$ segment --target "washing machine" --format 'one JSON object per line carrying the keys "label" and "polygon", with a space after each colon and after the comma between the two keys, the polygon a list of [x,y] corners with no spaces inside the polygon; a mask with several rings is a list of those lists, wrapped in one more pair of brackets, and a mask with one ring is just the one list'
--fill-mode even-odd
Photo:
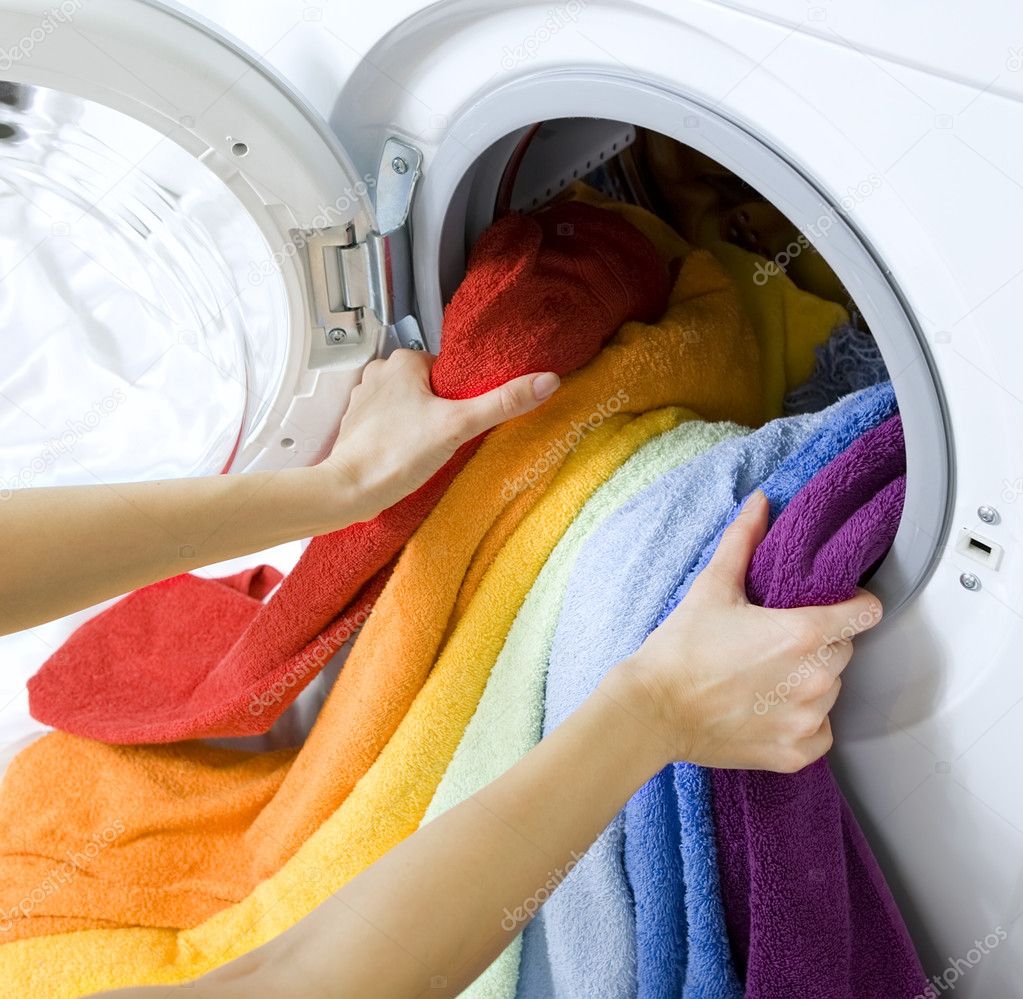
{"label": "washing machine", "polygon": [[[197,4],[194,9],[141,0],[0,0],[0,311],[0,449],[4,487],[269,469],[318,459],[335,433],[347,396],[367,361],[398,346],[439,350],[442,308],[463,275],[467,252],[501,203],[528,211],[630,146],[639,132],[662,134],[711,159],[781,210],[836,274],[879,344],[901,405],[908,459],[906,510],[893,548],[871,584],[886,603],[887,621],[859,641],[835,717],[834,767],[891,883],[937,993],[981,997],[1018,995],[1023,959],[1023,798],[1011,773],[1023,758],[1023,436],[1022,264],[1017,247],[1023,219],[1023,10],[1009,0],[977,0],[966,19],[952,5],[806,0],[572,0],[551,4],[447,0],[366,5],[324,0]],[[34,669],[49,650],[20,645],[11,668]]]}

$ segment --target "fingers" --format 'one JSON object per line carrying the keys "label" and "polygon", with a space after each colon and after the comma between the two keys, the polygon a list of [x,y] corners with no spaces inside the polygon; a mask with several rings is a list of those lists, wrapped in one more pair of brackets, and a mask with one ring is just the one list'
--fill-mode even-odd
{"label": "fingers", "polygon": [[830,719],[825,717],[816,733],[803,741],[798,748],[804,760],[803,766],[809,765],[824,756],[831,748],[833,744],[833,734]]}
{"label": "fingers", "polygon": [[774,611],[775,620],[790,636],[794,649],[803,656],[818,657],[830,646],[850,640],[879,623],[882,617],[882,609],[879,599],[865,590],[860,590],[855,597],[837,604],[786,609]]}
{"label": "fingers", "polygon": [[836,677],[827,692],[819,698],[808,705],[808,709],[814,713],[821,721],[826,720],[828,716],[834,707],[842,688],[842,682],[841,677]]}
{"label": "fingers", "polygon": [[534,409],[551,396],[560,385],[560,378],[551,372],[520,376],[483,395],[453,403],[469,438],[474,437],[500,423],[522,415]]}
{"label": "fingers", "polygon": [[766,534],[769,510],[766,496],[759,488],[749,496],[737,517],[725,530],[717,549],[705,571],[712,577],[739,591],[745,598],[745,578],[753,553]]}

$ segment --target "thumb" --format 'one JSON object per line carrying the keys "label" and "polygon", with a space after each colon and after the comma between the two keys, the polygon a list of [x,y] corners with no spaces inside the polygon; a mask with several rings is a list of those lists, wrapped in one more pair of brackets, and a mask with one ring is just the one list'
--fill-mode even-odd
{"label": "thumb", "polygon": [[498,387],[479,396],[453,403],[458,407],[470,436],[474,437],[500,423],[522,415],[534,409],[553,394],[560,385],[560,378],[552,372],[526,375],[513,379]]}
{"label": "thumb", "polygon": [[747,499],[737,516],[724,532],[720,542],[706,570],[715,578],[730,588],[736,589],[745,596],[745,579],[750,562],[756,549],[766,534],[769,510],[769,504],[763,490],[757,489]]}

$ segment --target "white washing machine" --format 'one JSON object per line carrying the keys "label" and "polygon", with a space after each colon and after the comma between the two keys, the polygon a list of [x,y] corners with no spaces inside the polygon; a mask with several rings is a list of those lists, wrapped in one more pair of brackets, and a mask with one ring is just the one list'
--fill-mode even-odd
{"label": "white washing machine", "polygon": [[566,0],[561,4],[397,0],[373,6],[325,0],[203,4],[202,15],[145,0],[0,0],[0,393],[2,487],[245,470],[312,461],[324,451],[364,363],[397,343],[438,348],[442,307],[463,274],[467,247],[490,221],[509,162],[536,123],[546,123],[514,190],[512,205],[528,209],[631,142],[638,127],[662,133],[707,154],[781,208],[832,266],[879,342],[899,398],[908,446],[907,510],[893,549],[873,582],[889,610],[883,627],[860,641],[836,717],[835,767],[885,869],[930,974],[965,997],[1018,995],[1023,962],[1023,797],[1012,774],[1023,757],[1023,502],[1023,352],[1016,327],[1023,312],[1023,9],[1010,0],[977,0],[967,20],[949,3],[816,0]]}

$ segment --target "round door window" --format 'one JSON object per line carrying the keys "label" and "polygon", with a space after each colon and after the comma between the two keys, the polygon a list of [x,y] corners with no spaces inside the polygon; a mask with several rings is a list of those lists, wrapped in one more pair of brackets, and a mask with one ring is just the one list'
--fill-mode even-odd
{"label": "round door window", "polygon": [[148,126],[110,108],[55,90],[0,83],[0,488],[149,479],[221,472],[255,431],[281,382],[289,315],[281,276],[256,267],[270,253],[259,227],[222,180],[180,146]]}

